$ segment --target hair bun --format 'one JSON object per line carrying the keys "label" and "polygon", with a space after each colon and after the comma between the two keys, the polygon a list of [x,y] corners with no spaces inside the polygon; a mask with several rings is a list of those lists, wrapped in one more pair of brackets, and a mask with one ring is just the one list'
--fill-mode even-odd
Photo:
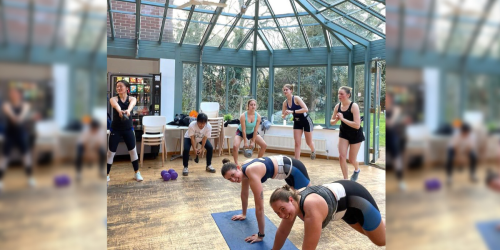
{"label": "hair bun", "polygon": [[227,158],[224,158],[222,161],[223,165],[224,164],[232,162]]}

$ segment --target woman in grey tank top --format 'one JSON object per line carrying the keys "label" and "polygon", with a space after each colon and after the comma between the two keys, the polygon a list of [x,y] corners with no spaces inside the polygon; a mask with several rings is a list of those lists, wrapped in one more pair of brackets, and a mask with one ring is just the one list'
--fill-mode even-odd
{"label": "woman in grey tank top", "polygon": [[304,238],[302,249],[316,249],[320,239],[322,230],[326,228],[330,221],[342,219],[354,229],[360,233],[366,236],[377,246],[385,246],[385,222],[382,218],[378,207],[370,193],[359,183],[348,180],[339,180],[334,182],[318,186],[309,186],[299,192],[292,189],[287,185],[283,187],[276,189],[271,196],[270,200],[270,204],[274,211],[282,220],[276,234],[273,249],[281,249],[292,228],[297,217],[304,221]]}

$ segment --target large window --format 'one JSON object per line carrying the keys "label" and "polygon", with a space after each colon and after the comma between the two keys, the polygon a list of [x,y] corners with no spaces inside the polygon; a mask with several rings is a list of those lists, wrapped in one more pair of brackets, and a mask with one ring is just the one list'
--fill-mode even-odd
{"label": "large window", "polygon": [[220,111],[223,112],[227,110],[226,95],[226,67],[217,65],[203,65],[203,91],[201,92],[202,96],[202,102],[218,102],[220,106]]}
{"label": "large window", "polygon": [[355,65],[354,87],[355,86],[354,92],[352,96],[351,100],[355,100],[357,104],[358,104],[360,109],[360,113],[363,114],[364,112],[364,102],[365,96],[364,98],[365,82],[365,64]]}
{"label": "large window", "polygon": [[257,71],[257,105],[258,103],[257,111],[261,116],[266,117],[268,116],[269,90],[270,92],[269,85],[269,68],[258,68]]}
{"label": "large window", "polygon": [[[333,109],[337,103],[338,105],[338,89],[343,86],[349,86],[348,79],[348,66],[333,66],[332,69],[332,83],[331,81],[332,87],[332,107]],[[329,118],[331,117],[331,113],[328,117]]]}
{"label": "large window", "polygon": [[310,115],[312,120],[315,125],[325,125],[326,91],[326,67],[300,67],[300,96],[308,108],[309,110],[308,114]]}
{"label": "large window", "polygon": [[197,75],[197,64],[183,63],[183,84],[182,107],[182,113],[187,114],[192,110],[196,110]]}
{"label": "large window", "polygon": [[221,108],[221,112],[224,110],[224,114],[231,114],[233,117],[233,119],[237,119],[240,115],[242,113],[246,111],[246,102],[253,97],[250,96],[250,84],[251,72],[249,68],[235,67],[226,67],[228,71],[228,79],[227,96],[229,104],[226,109]]}
{"label": "large window", "polygon": [[[309,109],[309,114],[315,124],[325,125],[326,105],[327,98],[326,91],[326,67],[288,67],[286,68],[275,68],[275,80],[273,96],[274,100],[273,109],[273,122],[276,124],[282,124],[283,120],[281,117],[282,105],[286,98],[283,94],[282,89],[285,84],[293,84],[293,95],[300,96]],[[291,120],[291,116],[286,119]]]}

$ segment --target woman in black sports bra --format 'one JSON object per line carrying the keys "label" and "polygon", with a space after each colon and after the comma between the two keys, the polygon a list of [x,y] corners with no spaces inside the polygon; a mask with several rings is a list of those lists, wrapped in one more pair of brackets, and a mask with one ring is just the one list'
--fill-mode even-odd
{"label": "woman in black sports bra", "polygon": [[330,121],[330,125],[335,125],[340,119],[341,123],[340,128],[338,150],[339,148],[339,159],[344,179],[348,179],[347,152],[349,149],[349,162],[354,166],[355,170],[351,178],[352,181],[356,181],[360,171],[357,160],[357,155],[361,146],[361,144],[365,139],[361,125],[361,121],[359,107],[358,105],[350,100],[352,88],[344,86],[339,88],[338,97],[340,103],[335,106],[333,114]]}
{"label": "woman in black sports bra", "polygon": [[343,220],[351,227],[360,233],[366,236],[377,246],[385,246],[386,242],[385,238],[385,222],[374,199],[367,189],[358,183],[347,180],[339,180],[331,183],[315,186],[311,186],[299,191],[291,189],[288,185],[277,189],[273,193],[270,198],[270,204],[276,214],[282,219],[276,234],[273,249],[281,249],[292,228],[297,217],[304,221],[304,238],[302,249],[316,249],[321,236],[322,230],[326,228],[330,221]]}
{"label": "woman in black sports bra", "polygon": [[296,159],[292,159],[282,155],[272,156],[246,160],[241,167],[231,162],[227,159],[223,159],[223,165],[221,169],[221,173],[224,178],[235,183],[242,183],[241,195],[242,207],[242,214],[232,216],[232,220],[245,220],[248,203],[249,187],[254,194],[255,204],[255,212],[258,224],[259,232],[246,238],[245,241],[252,243],[262,241],[264,236],[265,225],[263,201],[263,189],[262,184],[268,179],[284,179],[286,183],[297,189],[303,188],[310,185],[310,180],[306,168],[303,163]]}
{"label": "woman in black sports bra", "polygon": [[311,118],[308,114],[308,109],[306,105],[300,97],[292,94],[293,90],[293,86],[290,84],[285,84],[282,90],[287,99],[283,102],[282,111],[282,118],[284,118],[288,115],[293,114],[294,120],[293,130],[295,145],[295,159],[300,159],[301,146],[302,138],[302,134],[304,133],[307,145],[308,145],[311,151],[310,157],[313,161],[316,158],[315,147],[312,137],[313,128],[314,124]]}

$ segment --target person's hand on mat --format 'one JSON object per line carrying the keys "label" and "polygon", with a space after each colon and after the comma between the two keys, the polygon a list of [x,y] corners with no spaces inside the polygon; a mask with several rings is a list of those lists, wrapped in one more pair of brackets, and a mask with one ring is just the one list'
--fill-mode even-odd
{"label": "person's hand on mat", "polygon": [[337,119],[341,120],[342,119],[344,118],[342,113],[338,112],[337,115]]}
{"label": "person's hand on mat", "polygon": [[252,244],[256,242],[259,242],[263,240],[264,239],[257,236],[259,235],[255,234],[251,236],[250,236],[245,239],[245,241]]}
{"label": "person's hand on mat", "polygon": [[238,221],[244,220],[246,219],[246,215],[240,214],[238,215],[234,215],[232,218],[233,221],[239,220]]}

